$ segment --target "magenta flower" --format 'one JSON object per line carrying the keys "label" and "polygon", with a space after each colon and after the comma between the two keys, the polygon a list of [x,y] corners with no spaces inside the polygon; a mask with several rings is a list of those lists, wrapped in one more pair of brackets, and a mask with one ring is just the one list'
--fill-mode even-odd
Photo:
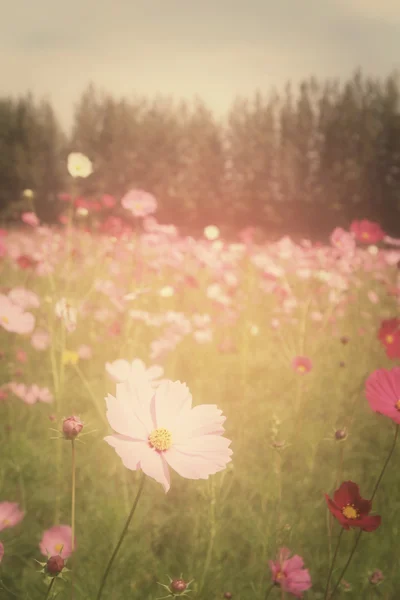
{"label": "magenta flower", "polygon": [[25,223],[33,227],[37,227],[38,226],[40,222],[36,214],[32,212],[24,212],[21,217],[21,220]]}
{"label": "magenta flower", "polygon": [[157,202],[154,196],[142,190],[133,189],[128,192],[121,200],[121,204],[125,209],[130,211],[134,217],[144,217],[155,212],[157,208]]}
{"label": "magenta flower", "polygon": [[[42,539],[39,545],[41,553],[45,556],[49,556],[59,555],[66,559],[72,554],[72,531],[70,526],[66,525],[61,525],[59,526],[55,526],[45,531],[42,537]],[[74,548],[76,548],[76,540],[74,540]]]}
{"label": "magenta flower", "polygon": [[303,568],[304,563],[302,558],[298,554],[289,559],[291,551],[286,548],[281,548],[278,560],[274,561],[269,561],[269,565],[271,570],[274,583],[282,588],[283,591],[288,592],[298,598],[302,598],[302,592],[312,587],[311,580],[308,569]]}
{"label": "magenta flower", "polygon": [[387,416],[392,419],[395,423],[400,424],[400,367],[396,367],[390,370],[384,369],[375,370],[367,379],[365,393],[370,406],[372,410],[380,414]]}
{"label": "magenta flower", "polygon": [[303,375],[311,371],[312,367],[312,362],[308,357],[302,356],[298,356],[293,359],[292,364],[293,369],[298,373]]}
{"label": "magenta flower", "polygon": [[110,395],[105,399],[107,404],[107,418],[112,428],[119,433],[104,438],[106,442],[114,448],[127,468],[133,470],[139,469],[163,485],[166,494],[170,487],[169,466],[183,477],[191,479],[207,479],[210,475],[224,469],[231,458],[232,451],[229,447],[231,441],[223,437],[224,429],[222,425],[226,419],[216,405],[202,405],[192,408],[192,397],[186,384],[180,382],[164,381],[154,390],[147,380],[131,378],[127,381],[117,384],[116,398]]}
{"label": "magenta flower", "polygon": [[24,517],[24,512],[20,510],[18,503],[2,502],[0,505],[0,532],[4,529],[13,527],[19,523]]}

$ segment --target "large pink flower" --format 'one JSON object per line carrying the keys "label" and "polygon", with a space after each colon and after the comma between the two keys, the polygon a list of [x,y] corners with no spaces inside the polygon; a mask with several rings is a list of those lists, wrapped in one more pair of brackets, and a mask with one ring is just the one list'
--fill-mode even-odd
{"label": "large pink flower", "polygon": [[23,312],[20,306],[13,303],[7,296],[0,294],[0,325],[5,329],[10,332],[21,334],[31,333],[33,331],[35,324],[35,318],[30,312]]}
{"label": "large pink flower", "polygon": [[224,429],[222,425],[226,419],[216,405],[202,405],[192,408],[192,397],[186,384],[180,382],[164,381],[155,391],[147,380],[130,379],[117,385],[116,398],[110,395],[106,398],[108,422],[117,433],[104,439],[114,448],[126,467],[132,470],[142,469],[145,473],[163,485],[166,493],[170,487],[169,466],[185,478],[194,479],[207,479],[210,475],[224,469],[231,458],[232,451],[229,447],[231,441],[223,437]]}
{"label": "large pink flower", "polygon": [[387,416],[392,419],[395,423],[400,424],[400,367],[396,367],[390,370],[384,369],[375,370],[368,378],[366,384],[366,396],[372,410],[383,415]]}
{"label": "large pink flower", "polygon": [[150,214],[155,212],[157,208],[157,202],[154,196],[142,190],[133,189],[128,192],[121,200],[121,204],[125,209],[130,211],[134,217],[145,217]]}
{"label": "large pink flower", "polygon": [[0,532],[4,529],[13,527],[19,523],[24,517],[24,512],[20,510],[18,503],[5,502],[1,502],[0,505]]}
{"label": "large pink flower", "polygon": [[[64,559],[69,557],[72,552],[72,530],[70,526],[66,525],[62,525],[58,526],[55,526],[45,531],[42,537],[42,539],[39,545],[41,553],[46,556],[51,555],[49,556],[59,555],[63,557]],[[74,546],[76,549],[76,540],[74,540]]]}
{"label": "large pink flower", "polygon": [[302,598],[302,592],[308,589],[312,586],[311,580],[308,569],[304,569],[304,563],[302,558],[298,554],[289,559],[291,553],[289,549],[285,548],[281,548],[278,560],[274,561],[269,561],[269,565],[271,570],[274,583],[282,588],[282,590],[290,593],[296,597]]}
{"label": "large pink flower", "polygon": [[353,234],[350,233],[339,227],[335,228],[331,235],[330,240],[332,245],[342,252],[351,254],[355,249],[356,245],[355,240]]}

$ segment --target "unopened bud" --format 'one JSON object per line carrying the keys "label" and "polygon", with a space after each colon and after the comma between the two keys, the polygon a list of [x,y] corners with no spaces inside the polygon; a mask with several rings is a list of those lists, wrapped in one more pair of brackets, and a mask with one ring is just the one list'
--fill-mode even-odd
{"label": "unopened bud", "polygon": [[71,416],[71,417],[64,419],[62,429],[65,439],[72,440],[76,438],[83,429],[83,423],[79,418],[75,416]]}
{"label": "unopened bud", "polygon": [[63,569],[65,565],[64,559],[59,555],[56,555],[49,558],[46,565],[46,570],[48,574],[55,576],[59,574]]}
{"label": "unopened bud", "polygon": [[187,583],[182,579],[176,579],[171,582],[170,588],[172,592],[176,592],[180,593],[185,591],[187,587]]}
{"label": "unopened bud", "polygon": [[227,599],[232,599],[232,593],[229,592],[225,592],[224,594],[224,598]]}
{"label": "unopened bud", "polygon": [[369,578],[369,582],[373,585],[377,585],[379,583],[383,581],[384,577],[382,571],[378,569],[375,569]]}
{"label": "unopened bud", "polygon": [[347,438],[347,433],[346,429],[340,429],[336,430],[334,435],[335,439],[339,441]]}

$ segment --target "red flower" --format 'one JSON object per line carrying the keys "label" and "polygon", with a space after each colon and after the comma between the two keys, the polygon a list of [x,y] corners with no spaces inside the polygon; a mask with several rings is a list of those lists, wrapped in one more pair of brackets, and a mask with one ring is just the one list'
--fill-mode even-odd
{"label": "red flower", "polygon": [[396,318],[386,320],[382,321],[377,337],[385,347],[386,353],[389,358],[393,359],[400,358],[400,319]]}
{"label": "red flower", "polygon": [[17,258],[17,262],[21,269],[32,269],[37,266],[38,262],[27,255],[21,255]]}
{"label": "red flower", "polygon": [[359,486],[355,483],[351,481],[346,481],[341,484],[339,489],[335,491],[333,500],[326,494],[324,494],[329,509],[333,516],[337,519],[344,529],[348,530],[351,528],[360,528],[365,531],[371,532],[377,529],[381,523],[381,517],[377,515],[375,516],[368,516],[371,510],[372,504],[369,500],[362,498],[359,492]]}
{"label": "red flower", "polygon": [[362,220],[360,221],[353,221],[351,225],[350,230],[354,235],[357,241],[370,244],[374,244],[382,240],[386,235],[378,223],[373,222],[366,220]]}

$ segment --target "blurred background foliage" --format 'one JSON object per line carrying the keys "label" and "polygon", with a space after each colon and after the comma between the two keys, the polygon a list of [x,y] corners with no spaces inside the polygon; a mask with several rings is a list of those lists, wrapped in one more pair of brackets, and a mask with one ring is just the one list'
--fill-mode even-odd
{"label": "blurred background foliage", "polygon": [[3,223],[18,220],[21,211],[29,208],[29,201],[22,196],[24,189],[34,190],[34,208],[43,222],[54,223],[63,206],[57,194],[70,191],[70,178],[65,167],[68,152],[80,151],[94,162],[94,173],[88,179],[79,181],[76,191],[85,198],[97,198],[109,193],[118,200],[131,188],[141,188],[155,195],[159,204],[157,218],[162,223],[175,223],[184,234],[197,235],[208,223],[218,225],[227,238],[246,226],[257,226],[272,240],[289,232],[294,239],[305,237],[323,242],[335,226],[348,227],[353,219],[365,218],[379,222],[389,235],[400,235],[400,146],[399,77],[395,73],[383,80],[367,78],[358,70],[348,82],[306,80],[295,90],[289,83],[281,94],[272,93],[266,98],[259,91],[251,98],[237,98],[224,120],[217,120],[201,100],[177,103],[164,97],[118,99],[89,85],[76,106],[72,130],[68,134],[61,129],[54,110],[48,101],[37,102],[30,93],[24,97],[0,99],[0,217]]}

